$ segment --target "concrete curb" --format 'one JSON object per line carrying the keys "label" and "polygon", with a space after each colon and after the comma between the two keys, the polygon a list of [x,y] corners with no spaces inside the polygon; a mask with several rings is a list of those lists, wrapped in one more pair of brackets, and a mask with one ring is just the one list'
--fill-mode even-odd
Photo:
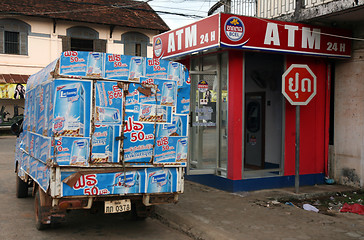
{"label": "concrete curb", "polygon": [[215,230],[213,226],[204,223],[200,221],[194,221],[186,216],[182,216],[167,209],[163,208],[163,206],[156,206],[155,209],[154,216],[152,216],[168,226],[174,229],[184,233],[190,237],[196,240],[230,240],[235,238],[233,236],[229,236],[230,234],[219,228],[220,229]]}

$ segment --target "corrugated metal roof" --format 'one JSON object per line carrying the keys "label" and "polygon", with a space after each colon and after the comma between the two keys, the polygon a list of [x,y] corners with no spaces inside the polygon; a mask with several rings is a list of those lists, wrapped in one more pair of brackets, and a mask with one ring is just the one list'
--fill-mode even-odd
{"label": "corrugated metal roof", "polygon": [[10,74],[0,74],[0,84],[11,83],[20,83],[24,84],[28,82],[27,81],[30,75],[11,74]]}

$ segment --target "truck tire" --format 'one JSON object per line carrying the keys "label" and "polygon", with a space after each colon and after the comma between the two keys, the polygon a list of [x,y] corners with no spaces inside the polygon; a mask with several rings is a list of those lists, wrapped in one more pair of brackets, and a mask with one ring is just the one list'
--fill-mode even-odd
{"label": "truck tire", "polygon": [[17,174],[16,176],[16,197],[19,198],[24,198],[28,196],[28,183],[23,181]]}
{"label": "truck tire", "polygon": [[141,221],[145,220],[146,218],[151,216],[154,211],[154,206],[145,206],[145,205],[141,203],[137,203],[132,205],[132,213],[131,211],[132,216],[132,220]]}
{"label": "truck tire", "polygon": [[[38,187],[37,191],[36,191],[34,204],[35,216],[35,222],[37,230],[43,230],[49,227],[50,226],[50,222],[48,223],[44,223],[43,218],[48,215],[47,214],[44,208],[44,207],[41,206],[40,193],[41,189]],[[47,213],[50,215],[50,212]]]}

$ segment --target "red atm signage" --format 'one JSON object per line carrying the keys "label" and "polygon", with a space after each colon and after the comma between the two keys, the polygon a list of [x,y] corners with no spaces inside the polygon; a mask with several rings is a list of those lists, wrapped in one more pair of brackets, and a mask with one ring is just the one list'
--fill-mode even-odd
{"label": "red atm signage", "polygon": [[184,55],[203,50],[215,47],[222,47],[240,49],[245,49],[281,52],[333,57],[350,57],[351,51],[351,47],[350,32],[343,30],[286,22],[220,13],[201,20],[193,24],[155,36],[153,39],[154,51],[154,57],[161,58],[167,58]]}
{"label": "red atm signage", "polygon": [[177,56],[184,55],[213,47],[218,46],[219,42],[219,16],[218,14],[203,19],[194,23],[178,29],[167,32],[153,37],[153,46],[154,58],[164,58]]}

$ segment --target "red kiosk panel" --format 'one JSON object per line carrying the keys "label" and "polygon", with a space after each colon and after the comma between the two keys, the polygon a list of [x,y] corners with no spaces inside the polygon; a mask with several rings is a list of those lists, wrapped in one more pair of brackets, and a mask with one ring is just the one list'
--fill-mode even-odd
{"label": "red kiosk panel", "polygon": [[[300,174],[305,174],[324,173],[327,154],[324,153],[328,150],[325,144],[327,136],[324,131],[327,131],[326,113],[328,110],[329,103],[326,98],[329,93],[327,73],[327,65],[324,59],[287,55],[286,60],[287,69],[292,64],[307,64],[317,77],[317,95],[305,106],[301,106],[300,135]],[[295,107],[286,100],[285,129],[285,170],[284,175],[295,175]]]}

